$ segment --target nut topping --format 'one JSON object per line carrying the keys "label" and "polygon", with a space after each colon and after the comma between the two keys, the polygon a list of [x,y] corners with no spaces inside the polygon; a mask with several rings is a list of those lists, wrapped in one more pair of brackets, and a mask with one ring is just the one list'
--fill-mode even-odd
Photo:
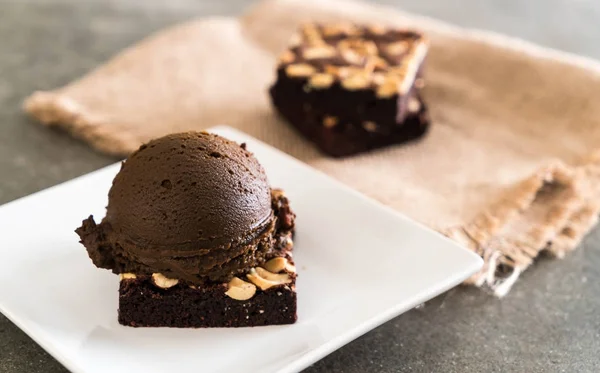
{"label": "nut topping", "polygon": [[228,296],[233,299],[243,301],[247,300],[253,297],[256,291],[256,286],[251,283],[244,281],[237,277],[233,277],[233,278],[228,284],[228,290],[224,293]]}
{"label": "nut topping", "polygon": [[386,60],[380,57],[376,56],[371,56],[373,57],[369,57],[367,61],[365,66],[366,70],[373,71],[376,69],[382,69],[382,70],[388,67],[388,64]]}
{"label": "nut topping", "polygon": [[325,44],[324,39],[323,41],[322,36],[317,27],[313,24],[307,24],[303,27],[302,31],[308,44],[313,45],[321,45]]}
{"label": "nut topping", "polygon": [[306,59],[321,59],[328,58],[332,57],[336,55],[336,49],[330,46],[315,46],[313,47],[309,47],[303,50],[303,57]]}
{"label": "nut topping", "polygon": [[[322,24],[310,23],[302,25],[297,34],[293,36],[292,46],[279,57],[280,68],[284,68],[286,76],[307,79],[302,87],[305,92],[341,85],[344,90],[359,90],[366,89],[373,90],[378,98],[391,98],[409,93],[413,86],[418,89],[422,88],[424,83],[419,75],[420,69],[428,49],[428,41],[420,33],[381,25],[357,26],[350,22]],[[330,128],[338,125],[335,118],[323,118],[323,127]],[[314,111],[310,104],[304,103],[304,111]],[[413,102],[411,109],[417,107]]]}
{"label": "nut topping", "polygon": [[391,97],[398,93],[400,81],[399,78],[393,75],[388,75],[384,82],[378,87],[376,93],[378,97],[386,98]]}
{"label": "nut topping", "polygon": [[364,62],[365,57],[352,50],[343,50],[342,49],[341,54],[345,61],[349,63],[350,64],[356,65],[360,65]]}
{"label": "nut topping", "polygon": [[120,279],[120,280],[131,279],[136,279],[137,276],[135,274],[131,273],[123,273],[119,275]]}
{"label": "nut topping", "polygon": [[399,78],[403,78],[406,74],[406,68],[402,66],[397,66],[392,68],[391,67],[388,71],[388,73],[390,76],[394,76]]}
{"label": "nut topping", "polygon": [[342,40],[337,44],[339,49],[342,51],[353,51],[358,54],[362,56],[368,56],[377,55],[378,51],[377,45],[372,41],[357,38],[348,39]]}
{"label": "nut topping", "polygon": [[316,74],[315,74],[310,77],[309,84],[314,88],[326,88],[330,87],[333,83],[335,79],[333,75],[324,73],[318,73]]}
{"label": "nut topping", "polygon": [[248,279],[262,290],[266,290],[272,287],[286,284],[292,281],[291,277],[286,273],[280,274],[276,274],[268,271],[260,267],[252,268],[250,272],[247,276]]}
{"label": "nut topping", "polygon": [[369,86],[370,82],[370,78],[368,72],[362,72],[360,73],[356,73],[344,79],[341,84],[345,88],[351,90],[363,89]]}
{"label": "nut topping", "polygon": [[288,76],[293,77],[307,77],[315,73],[316,71],[315,67],[312,66],[308,64],[291,64],[293,65],[288,65],[286,68],[286,72]]}
{"label": "nut topping", "polygon": [[278,273],[285,270],[286,272],[293,273],[297,272],[295,266],[290,263],[286,258],[282,257],[276,257],[266,262],[263,267],[267,270],[274,273]]}
{"label": "nut topping", "polygon": [[171,279],[166,277],[160,273],[153,273],[152,275],[152,279],[155,285],[161,288],[166,289],[170,288],[178,284],[180,280],[176,279]]}
{"label": "nut topping", "polygon": [[277,283],[278,284],[286,284],[292,281],[291,280],[291,279],[287,273],[280,274],[276,273],[273,273],[261,267],[260,267],[253,268],[258,275],[258,276],[266,280]]}
{"label": "nut topping", "polygon": [[289,50],[287,50],[280,54],[279,58],[279,62],[282,63],[290,63],[294,61],[295,59],[295,54]]}
{"label": "nut topping", "polygon": [[372,79],[374,84],[376,85],[380,85],[384,83],[386,79],[385,75],[382,73],[377,72],[372,74]]}

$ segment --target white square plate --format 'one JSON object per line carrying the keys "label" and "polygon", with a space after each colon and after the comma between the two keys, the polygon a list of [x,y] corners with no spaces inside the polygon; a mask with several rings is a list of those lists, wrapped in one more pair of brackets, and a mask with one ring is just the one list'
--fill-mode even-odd
{"label": "white square plate", "polygon": [[439,234],[373,201],[306,165],[242,133],[226,127],[219,127],[213,131],[238,142],[246,142],[267,171],[271,184],[285,190],[297,215],[297,234],[295,258],[298,269],[298,321],[295,325],[232,329],[151,329],[123,327],[117,323],[118,278],[105,270],[95,269],[73,230],[92,212],[98,218],[103,217],[110,185],[120,166],[116,164],[0,207],[0,311],[73,372],[254,372],[290,372],[300,370],[382,323],[458,284],[480,268],[483,260]]}

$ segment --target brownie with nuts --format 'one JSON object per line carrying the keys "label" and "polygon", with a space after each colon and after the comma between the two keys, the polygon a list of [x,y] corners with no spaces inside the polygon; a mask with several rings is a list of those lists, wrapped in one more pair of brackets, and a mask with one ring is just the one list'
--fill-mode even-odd
{"label": "brownie with nuts", "polygon": [[219,136],[202,132],[189,132],[165,136],[143,145],[124,162],[110,189],[106,216],[98,224],[91,215],[76,231],[94,264],[121,276],[118,319],[121,324],[130,326],[175,327],[235,327],[293,323],[296,319],[296,271],[292,256],[295,216],[283,191],[271,188],[263,168],[244,144],[240,145]]}
{"label": "brownie with nuts", "polygon": [[[295,270],[293,262],[283,257],[278,257],[286,260],[284,265],[276,267],[272,259],[263,266],[272,270],[257,267],[247,274],[259,278],[267,271],[283,278],[286,284],[262,288],[254,283],[235,277],[228,283],[215,283],[198,286],[180,281],[169,281],[170,279],[157,279],[155,275],[144,275],[122,274],[119,289],[119,305],[118,320],[120,324],[135,327],[167,327],[190,328],[219,327],[242,327],[293,324],[297,318],[295,282]],[[270,280],[259,280],[266,282]]]}
{"label": "brownie with nuts", "polygon": [[424,84],[422,68],[428,49],[428,40],[416,31],[375,26],[359,26],[351,24],[304,24],[292,39],[290,47],[280,55],[276,81],[270,89],[271,100],[277,111],[293,126],[326,153],[333,156],[346,156],[393,144],[401,143],[419,138],[427,132],[430,122],[426,107],[420,91]]}

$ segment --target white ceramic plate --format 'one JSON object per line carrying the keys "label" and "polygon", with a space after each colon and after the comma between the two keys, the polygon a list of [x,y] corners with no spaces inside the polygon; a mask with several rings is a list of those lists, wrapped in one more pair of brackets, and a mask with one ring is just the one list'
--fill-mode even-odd
{"label": "white ceramic plate", "polygon": [[479,269],[483,262],[479,257],[438,234],[371,200],[300,162],[244,134],[224,126],[213,131],[239,142],[246,142],[266,169],[272,185],[285,189],[298,216],[295,258],[298,269],[298,321],[295,325],[232,329],[201,329],[193,330],[128,328],[117,324],[118,278],[107,271],[95,269],[73,231],[91,212],[100,219],[104,214],[108,190],[120,165],[114,165],[0,207],[0,310],[70,370],[77,372],[258,372],[290,372],[300,370],[382,323],[456,285]]}

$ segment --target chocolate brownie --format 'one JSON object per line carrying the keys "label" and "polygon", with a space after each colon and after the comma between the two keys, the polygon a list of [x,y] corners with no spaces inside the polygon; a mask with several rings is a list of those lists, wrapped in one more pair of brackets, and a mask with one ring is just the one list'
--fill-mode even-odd
{"label": "chocolate brownie", "polygon": [[155,285],[150,275],[133,277],[124,276],[120,282],[118,320],[120,324],[136,327],[167,327],[190,328],[219,327],[237,327],[291,324],[296,321],[296,301],[295,278],[288,284],[263,290],[257,288],[255,294],[248,300],[236,300],[226,294],[228,290],[227,284],[213,284],[200,287],[183,283],[179,283],[167,289],[163,289]]}
{"label": "chocolate brownie", "polygon": [[424,83],[422,75],[422,65],[428,49],[428,41],[419,33],[407,30],[346,24],[305,24],[293,39],[290,47],[280,56],[275,84],[269,89],[273,105],[282,116],[323,151],[333,156],[346,156],[388,145],[401,143],[418,138],[425,134],[430,123],[420,90]]}

